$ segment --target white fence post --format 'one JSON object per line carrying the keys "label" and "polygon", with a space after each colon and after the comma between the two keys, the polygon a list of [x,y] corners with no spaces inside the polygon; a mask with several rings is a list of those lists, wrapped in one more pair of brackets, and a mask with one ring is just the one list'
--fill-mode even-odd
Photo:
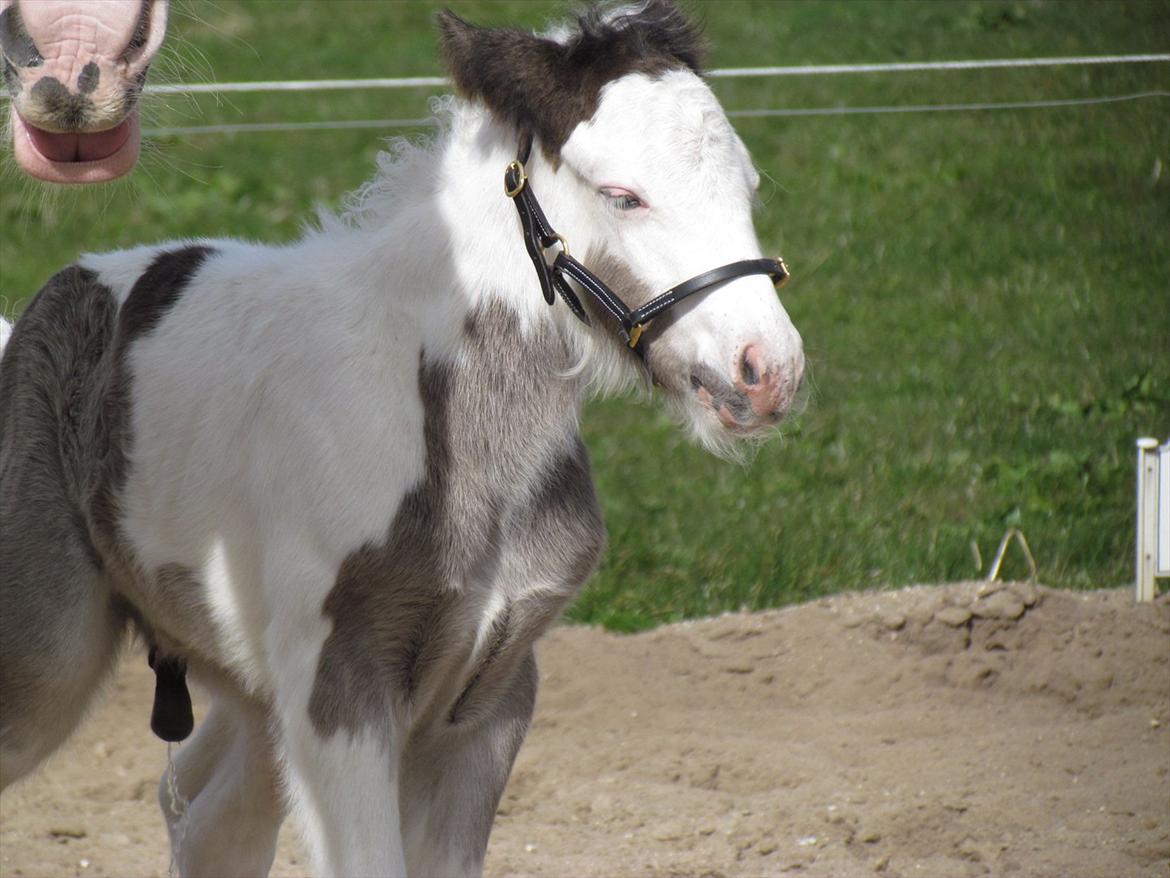
{"label": "white fence post", "polygon": [[1170,577],[1170,441],[1159,447],[1157,440],[1152,438],[1137,439],[1136,599],[1140,602],[1153,600],[1157,593],[1156,578]]}

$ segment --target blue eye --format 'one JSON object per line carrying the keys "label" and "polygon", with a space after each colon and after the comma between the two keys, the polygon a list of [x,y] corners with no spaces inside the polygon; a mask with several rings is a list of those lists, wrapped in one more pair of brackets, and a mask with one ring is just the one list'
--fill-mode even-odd
{"label": "blue eye", "polygon": [[626,189],[615,187],[602,187],[600,191],[614,209],[621,211],[631,211],[645,206],[639,197]]}

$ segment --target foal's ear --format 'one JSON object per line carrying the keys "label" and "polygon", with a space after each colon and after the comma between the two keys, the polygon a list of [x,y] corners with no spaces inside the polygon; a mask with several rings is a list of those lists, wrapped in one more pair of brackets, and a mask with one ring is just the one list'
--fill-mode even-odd
{"label": "foal's ear", "polygon": [[548,153],[556,154],[578,124],[593,117],[602,87],[608,82],[635,71],[655,75],[677,66],[699,71],[703,42],[700,26],[690,21],[670,0],[645,0],[625,11],[614,12],[610,7],[596,4],[577,17],[577,28],[569,32],[562,43],[513,28],[482,28],[470,24],[446,9],[437,15],[441,50],[460,93],[483,101],[499,120],[535,133]]}
{"label": "foal's ear", "polygon": [[565,49],[560,44],[517,29],[478,27],[465,21],[449,10],[443,10],[435,16],[440,34],[440,47],[457,89],[466,96],[482,100],[500,120],[513,124],[519,129],[546,134],[555,111]]}

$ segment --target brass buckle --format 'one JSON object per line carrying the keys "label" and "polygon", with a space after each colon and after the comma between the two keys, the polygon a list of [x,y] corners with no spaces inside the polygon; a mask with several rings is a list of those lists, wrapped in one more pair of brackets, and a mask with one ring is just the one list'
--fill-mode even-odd
{"label": "brass buckle", "polygon": [[782,257],[776,257],[784,273],[780,279],[773,278],[774,287],[778,290],[786,286],[791,278],[791,274],[786,263]]}
{"label": "brass buckle", "polygon": [[[517,160],[512,160],[506,168],[505,183],[505,194],[510,198],[515,199],[523,190],[527,181],[526,171],[523,164]],[[515,170],[517,177],[517,182],[514,188],[507,185],[507,172]]]}
{"label": "brass buckle", "polygon": [[636,349],[638,343],[646,327],[644,324],[639,323],[634,325],[629,332],[629,337],[628,346],[632,349]]}
{"label": "brass buckle", "polygon": [[571,255],[570,252],[567,240],[561,235],[557,233],[553,233],[555,239],[553,243],[543,247],[542,250],[548,250],[557,243],[559,243],[562,249],[563,253],[567,256]]}

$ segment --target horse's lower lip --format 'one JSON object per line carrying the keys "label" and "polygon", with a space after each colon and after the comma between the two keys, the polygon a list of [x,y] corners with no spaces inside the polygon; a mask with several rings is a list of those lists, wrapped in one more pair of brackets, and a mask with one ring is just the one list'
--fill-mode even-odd
{"label": "horse's lower lip", "polygon": [[25,121],[25,126],[30,140],[39,153],[53,163],[72,163],[104,160],[110,157],[126,144],[131,135],[132,124],[129,117],[114,127],[104,131],[94,132],[54,133],[39,128]]}
{"label": "horse's lower lip", "polygon": [[22,170],[40,180],[58,183],[97,183],[116,179],[132,169],[138,157],[140,144],[140,130],[138,114],[135,110],[117,126],[102,132],[61,134],[45,131],[25,121],[13,108],[11,112],[14,156]]}

